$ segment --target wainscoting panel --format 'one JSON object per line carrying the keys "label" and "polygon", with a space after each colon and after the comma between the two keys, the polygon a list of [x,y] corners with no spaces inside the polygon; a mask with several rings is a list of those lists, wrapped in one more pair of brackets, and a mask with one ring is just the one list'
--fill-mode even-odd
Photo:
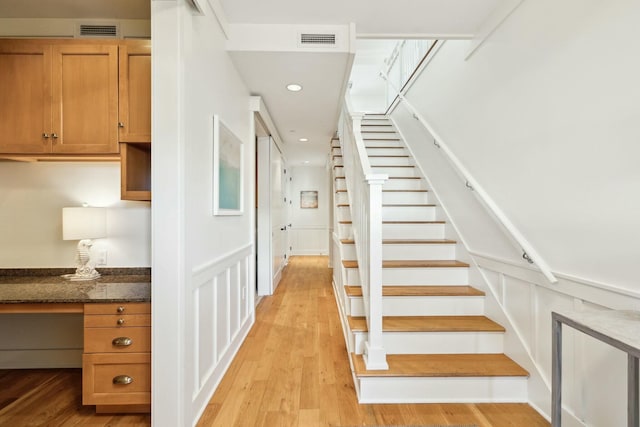
{"label": "wainscoting panel", "polygon": [[218,259],[196,268],[192,271],[192,286],[191,290],[192,302],[191,330],[186,332],[193,335],[193,354],[185,360],[193,359],[192,386],[192,397],[193,413],[197,415],[196,420],[202,412],[247,334],[254,321],[253,303],[255,287],[252,273],[253,245],[249,244]]}
{"label": "wainscoting panel", "polygon": [[[629,309],[636,310],[640,309],[640,295],[634,292],[556,272],[558,283],[550,284],[540,272],[531,267],[504,260],[486,254],[470,253],[487,280],[492,292],[527,351],[547,389],[545,394],[529,393],[530,403],[550,416],[551,352],[551,312],[565,310],[584,310]],[[594,339],[565,326],[563,330],[563,425],[572,426],[595,426],[626,425],[626,358],[624,353]]]}
{"label": "wainscoting panel", "polygon": [[328,227],[322,226],[313,226],[295,227],[295,226],[289,229],[289,239],[292,255],[327,255],[329,251],[329,231]]}

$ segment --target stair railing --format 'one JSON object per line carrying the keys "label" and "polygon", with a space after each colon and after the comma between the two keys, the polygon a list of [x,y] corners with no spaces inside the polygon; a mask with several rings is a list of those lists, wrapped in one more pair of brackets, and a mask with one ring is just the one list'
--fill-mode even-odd
{"label": "stair railing", "polygon": [[363,356],[367,369],[374,370],[388,369],[386,354],[382,341],[382,187],[388,178],[387,174],[373,174],[361,132],[362,114],[353,112],[347,95],[342,113],[339,134],[341,141],[345,178],[349,197],[353,236],[356,250],[360,283],[362,290],[368,333]]}
{"label": "stair railing", "polygon": [[535,264],[549,281],[551,283],[555,283],[558,281],[547,263],[509,219],[472,175],[428,122],[410,102],[406,98],[402,90],[398,90],[389,80],[387,75],[383,72],[379,74],[397,94],[398,98],[429,133],[434,138],[433,142],[439,150],[451,164],[465,183],[466,187],[475,193],[508,237],[521,249],[523,258],[531,264]]}

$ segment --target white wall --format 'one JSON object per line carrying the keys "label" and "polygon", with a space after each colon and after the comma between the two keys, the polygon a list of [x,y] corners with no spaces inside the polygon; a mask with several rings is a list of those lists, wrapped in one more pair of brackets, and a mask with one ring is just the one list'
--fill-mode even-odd
{"label": "white wall", "polygon": [[[290,184],[290,222],[292,226],[289,231],[289,239],[292,255],[327,255],[329,248],[329,230],[330,222],[329,215],[330,205],[328,179],[328,170],[323,166],[293,166],[292,171],[292,180]],[[318,191],[318,209],[300,208],[300,191]]]}
{"label": "white wall", "polygon": [[[255,263],[253,242],[254,224],[254,167],[253,114],[249,109],[249,94],[225,50],[225,37],[208,2],[198,2],[204,6],[204,15],[194,15],[185,0],[152,2],[153,120],[153,251],[153,380],[152,422],[156,426],[194,425],[253,322],[253,308]],[[244,214],[237,216],[212,216],[212,116],[217,115],[244,143]]]}
{"label": "white wall", "polygon": [[639,289],[634,266],[640,250],[640,199],[632,196],[640,187],[640,172],[636,160],[640,155],[640,128],[637,124],[640,119],[640,87],[636,82],[640,69],[640,57],[637,53],[636,24],[640,14],[640,3],[631,0],[554,2],[546,0],[524,2],[469,60],[464,60],[468,42],[448,40],[407,96],[436,129],[471,172],[555,270],[629,289]]}
{"label": "white wall", "polygon": [[62,241],[62,207],[80,206],[85,202],[92,206],[107,207],[107,238],[95,239],[92,251],[107,250],[107,267],[150,267],[150,205],[145,202],[129,202],[120,200],[120,165],[116,162],[107,163],[91,162],[43,162],[39,163],[1,162],[0,167],[0,234],[2,241],[0,248],[0,268],[74,267],[76,241]]}
{"label": "white wall", "polygon": [[[529,388],[530,403],[550,415],[551,329],[550,313],[555,310],[640,309],[640,291],[633,266],[640,251],[640,201],[634,196],[640,189],[640,170],[635,163],[640,154],[637,142],[640,138],[640,88],[636,82],[640,66],[635,39],[640,3],[629,1],[525,1],[469,59],[465,60],[469,42],[447,41],[411,89],[407,96],[518,228],[548,262],[560,281],[553,285],[520,259],[520,254],[498,230],[461,179],[449,167],[430,137],[404,107],[397,108],[392,116],[410,144],[471,253],[472,262],[480,267],[491,291],[489,314],[510,324],[506,352],[532,372]],[[563,402],[566,410],[562,425],[624,425],[626,379],[623,354],[582,334],[566,334]]]}

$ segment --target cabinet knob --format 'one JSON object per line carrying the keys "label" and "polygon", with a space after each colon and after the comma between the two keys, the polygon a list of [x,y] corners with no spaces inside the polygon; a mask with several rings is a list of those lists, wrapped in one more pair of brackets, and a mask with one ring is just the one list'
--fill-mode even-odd
{"label": "cabinet knob", "polygon": [[115,377],[112,379],[113,384],[122,385],[127,385],[132,383],[133,382],[133,378],[127,375],[119,375]]}
{"label": "cabinet knob", "polygon": [[125,307],[123,306],[118,306],[117,308],[117,312],[119,313],[123,313],[125,311]]}
{"label": "cabinet knob", "polygon": [[55,133],[52,133],[51,136],[52,138],[57,139],[58,137],[59,136]]}
{"label": "cabinet knob", "polygon": [[125,126],[123,122],[118,122],[118,127],[120,128],[124,128],[124,126]]}
{"label": "cabinet knob", "polygon": [[133,344],[133,340],[131,338],[127,337],[117,337],[112,340],[112,345],[118,347],[125,347],[129,346]]}
{"label": "cabinet knob", "polygon": [[49,134],[47,133],[43,133],[42,136],[43,138],[47,139],[49,138]]}
{"label": "cabinet knob", "polygon": [[125,319],[123,318],[121,318],[117,320],[117,325],[123,325],[125,323]]}

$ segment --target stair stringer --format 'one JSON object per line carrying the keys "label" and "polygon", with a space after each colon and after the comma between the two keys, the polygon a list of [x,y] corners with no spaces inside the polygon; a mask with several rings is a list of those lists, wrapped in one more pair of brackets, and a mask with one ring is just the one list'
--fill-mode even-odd
{"label": "stair stringer", "polygon": [[[425,180],[433,198],[433,202],[447,220],[447,227],[449,228],[445,234],[446,238],[454,238],[458,241],[457,250],[457,257],[470,265],[469,270],[469,281],[485,292],[485,311],[487,315],[505,327],[504,342],[504,353],[529,371],[530,375],[527,382],[527,395],[544,393],[548,394],[548,401],[551,402],[551,388],[543,373],[542,367],[536,363],[527,345],[522,332],[517,328],[515,323],[500,303],[497,291],[488,277],[478,264],[475,258],[469,254],[469,246],[464,236],[460,231],[439,194],[438,189],[429,178],[422,166],[417,160],[412,149],[393,116],[389,118],[411,156],[421,175]],[[550,420],[550,408],[539,408],[530,401],[526,402],[531,405],[548,420]],[[572,415],[562,412],[571,418],[571,426],[584,425]]]}

